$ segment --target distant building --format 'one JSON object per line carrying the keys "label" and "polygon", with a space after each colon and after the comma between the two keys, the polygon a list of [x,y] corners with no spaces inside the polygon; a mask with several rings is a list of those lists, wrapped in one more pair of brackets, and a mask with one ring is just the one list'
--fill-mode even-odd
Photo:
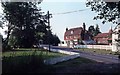
{"label": "distant building", "polygon": [[98,44],[104,44],[109,45],[107,44],[112,44],[112,32],[113,32],[111,28],[108,33],[99,33],[98,35],[94,37],[94,41]]}
{"label": "distant building", "polygon": [[82,27],[72,28],[70,29],[66,28],[66,32],[64,34],[64,39],[68,47],[74,47],[75,45],[82,44],[89,44],[86,42],[92,43],[88,41],[91,41],[91,34],[86,30],[86,26],[84,22],[83,25],[83,29]]}

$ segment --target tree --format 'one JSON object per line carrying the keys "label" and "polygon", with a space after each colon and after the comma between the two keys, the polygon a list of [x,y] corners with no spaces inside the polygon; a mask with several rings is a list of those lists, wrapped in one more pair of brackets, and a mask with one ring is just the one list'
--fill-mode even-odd
{"label": "tree", "polygon": [[96,28],[93,28],[95,27],[91,25],[88,29],[88,33],[89,31],[91,33],[91,37],[93,37],[100,33],[101,33],[99,28],[98,24],[96,24]]}
{"label": "tree", "polygon": [[95,36],[100,33],[101,33],[100,30],[99,26],[98,25],[97,23],[96,25],[94,36],[95,34]]}
{"label": "tree", "polygon": [[87,31],[91,33],[91,37],[95,36],[95,30],[94,26],[91,25],[88,29],[89,30]]}
{"label": "tree", "polygon": [[52,34],[52,33],[51,29],[50,31],[47,29],[51,27],[47,25],[48,23],[48,21],[46,17],[49,15],[44,15],[42,11],[41,13],[41,8],[36,7],[39,6],[40,3],[34,2],[3,2],[2,5],[3,9],[4,7],[3,13],[4,11],[4,17],[5,19],[8,23],[7,28],[8,26],[7,37],[5,41],[5,46],[10,45],[11,47],[11,45],[15,47],[31,47],[35,44],[38,44],[42,39],[43,43],[44,44],[48,44],[49,42],[49,41],[48,37],[50,33],[50,39],[53,39],[51,40],[50,41],[51,44],[55,44],[55,46],[57,41],[57,45],[59,41],[57,40],[59,39],[56,35]]}
{"label": "tree", "polygon": [[58,43],[60,43],[60,38],[59,40],[58,36],[53,34],[52,38],[53,36],[52,40],[53,38],[53,41],[51,41],[51,44],[55,46],[58,46]]}
{"label": "tree", "polygon": [[92,0],[87,0],[86,5],[87,7],[91,7],[91,10],[96,12],[99,14],[93,18],[95,19],[93,20],[102,19],[103,19],[103,23],[102,21],[103,24],[107,22],[118,23],[116,21],[119,17],[120,19],[120,2],[106,2],[102,0],[94,0],[90,1]]}
{"label": "tree", "polygon": [[46,27],[45,17],[44,19],[41,11],[42,10],[38,8],[37,5],[41,3],[31,2],[4,2],[3,1],[2,6],[4,9],[3,11],[5,15],[4,16],[5,18],[8,22],[9,23],[8,28],[8,34],[6,40],[6,44],[8,44],[8,41],[10,37],[9,37],[10,35],[15,37],[17,41],[16,44],[20,46],[21,47],[32,47],[33,44],[36,43],[38,36],[37,37],[38,32],[44,33],[48,33],[46,32],[47,30],[47,25]]}

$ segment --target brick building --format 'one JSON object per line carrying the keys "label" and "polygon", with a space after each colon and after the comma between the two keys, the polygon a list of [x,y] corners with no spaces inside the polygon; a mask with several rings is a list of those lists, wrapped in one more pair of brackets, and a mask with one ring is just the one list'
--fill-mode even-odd
{"label": "brick building", "polygon": [[66,28],[66,31],[64,35],[64,39],[68,47],[74,47],[76,45],[81,44],[85,44],[84,40],[85,41],[87,41],[91,40],[91,34],[86,30],[86,26],[84,22],[83,25],[83,27],[72,28],[70,29]]}
{"label": "brick building", "polygon": [[97,44],[104,44],[109,45],[107,44],[112,44],[112,32],[113,32],[111,28],[108,33],[100,33],[96,36],[94,38],[94,42],[95,40]]}

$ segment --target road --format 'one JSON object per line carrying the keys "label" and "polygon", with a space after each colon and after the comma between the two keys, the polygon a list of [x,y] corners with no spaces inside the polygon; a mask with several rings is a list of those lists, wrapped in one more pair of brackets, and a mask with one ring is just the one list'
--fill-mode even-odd
{"label": "road", "polygon": [[[99,54],[87,52],[82,51],[70,48],[61,47],[57,46],[51,46],[51,49],[58,49],[62,50],[75,52],[80,53],[80,56],[86,58],[97,61],[98,62],[109,64],[114,63],[120,63],[120,58],[119,60],[117,55],[103,54]],[[47,45],[46,47],[48,47]]]}

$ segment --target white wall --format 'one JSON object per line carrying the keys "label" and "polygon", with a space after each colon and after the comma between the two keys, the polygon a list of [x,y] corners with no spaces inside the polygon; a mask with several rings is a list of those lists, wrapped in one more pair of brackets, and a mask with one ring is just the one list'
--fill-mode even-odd
{"label": "white wall", "polygon": [[115,39],[118,40],[119,38],[120,33],[119,35],[120,25],[116,25],[118,26],[114,29],[113,33],[114,32],[112,35],[112,51],[116,52],[120,50],[120,47],[118,42],[116,41],[115,40]]}
{"label": "white wall", "polygon": [[[61,41],[58,45],[58,46],[62,46],[67,47],[67,43],[65,41]],[[61,43],[64,42],[64,44]]]}
{"label": "white wall", "polygon": [[112,51],[114,52],[118,51],[117,48],[117,41],[114,40],[117,39],[118,39],[118,34],[112,34]]}

